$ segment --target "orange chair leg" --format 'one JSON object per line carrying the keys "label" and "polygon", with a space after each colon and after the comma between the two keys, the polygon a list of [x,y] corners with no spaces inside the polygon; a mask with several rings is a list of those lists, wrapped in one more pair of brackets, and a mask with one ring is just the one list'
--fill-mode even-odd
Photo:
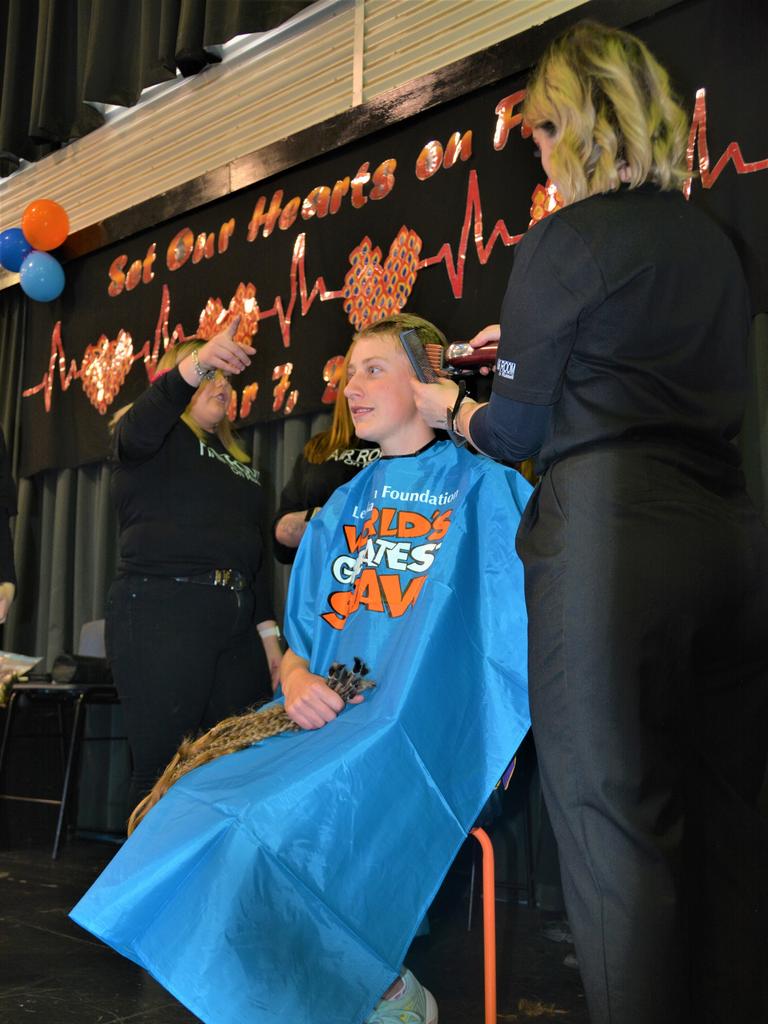
{"label": "orange chair leg", "polygon": [[494,854],[490,838],[482,828],[475,828],[470,831],[482,847],[484,956],[485,1010],[485,1024],[496,1024],[497,1014],[496,944],[495,905],[495,877]]}

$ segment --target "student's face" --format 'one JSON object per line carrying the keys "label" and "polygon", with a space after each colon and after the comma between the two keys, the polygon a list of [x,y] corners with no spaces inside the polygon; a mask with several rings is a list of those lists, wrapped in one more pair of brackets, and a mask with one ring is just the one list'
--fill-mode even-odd
{"label": "student's face", "polygon": [[357,340],[352,348],[344,393],[347,399],[356,434],[359,438],[380,443],[384,455],[410,454],[431,440],[432,432],[417,413],[410,382],[413,372],[399,341],[394,335],[364,335]]}
{"label": "student's face", "polygon": [[189,414],[198,425],[208,432],[213,432],[225,417],[229,406],[232,390],[229,380],[219,370],[213,380],[205,381],[197,390],[190,403]]}

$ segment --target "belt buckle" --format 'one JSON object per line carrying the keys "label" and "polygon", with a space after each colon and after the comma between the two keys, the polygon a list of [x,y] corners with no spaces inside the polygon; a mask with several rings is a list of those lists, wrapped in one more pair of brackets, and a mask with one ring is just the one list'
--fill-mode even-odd
{"label": "belt buckle", "polygon": [[227,587],[231,586],[233,571],[230,569],[215,569],[215,580],[214,585]]}

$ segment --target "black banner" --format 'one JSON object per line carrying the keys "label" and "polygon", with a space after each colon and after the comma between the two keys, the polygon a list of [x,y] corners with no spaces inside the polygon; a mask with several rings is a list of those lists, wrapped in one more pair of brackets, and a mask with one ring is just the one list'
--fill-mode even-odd
{"label": "black banner", "polygon": [[[168,343],[202,329],[212,334],[217,319],[231,307],[253,331],[257,357],[237,383],[230,416],[242,424],[315,412],[332,401],[334,373],[356,327],[402,307],[434,320],[452,340],[467,338],[486,323],[496,321],[517,240],[541,211],[543,172],[520,128],[521,78],[486,87],[301,166],[68,264],[66,289],[56,302],[31,304],[23,380],[21,476],[103,459],[108,451],[108,421],[114,411],[140,394]],[[703,0],[671,8],[636,29],[671,72],[677,88],[692,110],[691,166],[701,174],[691,184],[691,201],[705,205],[732,234],[748,269],[756,311],[768,309],[768,122],[763,115],[767,15],[753,4]]]}

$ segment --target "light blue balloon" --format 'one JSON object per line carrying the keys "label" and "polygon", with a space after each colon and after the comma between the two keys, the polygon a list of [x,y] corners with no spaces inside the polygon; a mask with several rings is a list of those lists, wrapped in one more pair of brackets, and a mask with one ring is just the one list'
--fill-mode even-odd
{"label": "light blue balloon", "polygon": [[0,233],[0,265],[12,273],[18,273],[26,256],[32,252],[32,247],[26,239],[21,228],[11,228]]}
{"label": "light blue balloon", "polygon": [[58,260],[48,253],[34,250],[24,260],[19,271],[21,288],[27,296],[36,301],[45,302],[50,301],[58,297],[64,288],[65,280],[64,272]]}

